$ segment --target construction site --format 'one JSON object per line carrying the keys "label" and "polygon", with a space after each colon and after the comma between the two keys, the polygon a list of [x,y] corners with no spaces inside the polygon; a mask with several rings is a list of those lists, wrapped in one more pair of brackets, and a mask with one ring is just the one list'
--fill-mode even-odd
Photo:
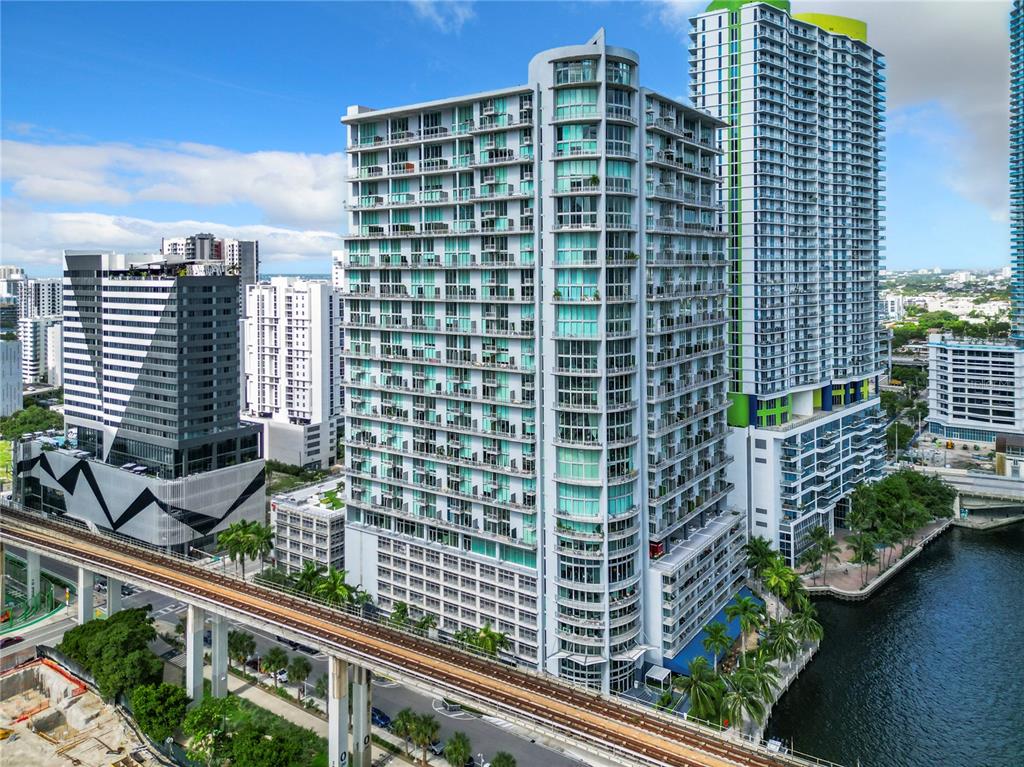
{"label": "construction site", "polygon": [[70,765],[85,767],[122,767],[167,764],[165,760],[154,753],[136,732],[133,726],[115,706],[106,704],[80,680],[49,659],[37,659],[4,672],[0,677],[0,764],[40,767],[66,767]]}

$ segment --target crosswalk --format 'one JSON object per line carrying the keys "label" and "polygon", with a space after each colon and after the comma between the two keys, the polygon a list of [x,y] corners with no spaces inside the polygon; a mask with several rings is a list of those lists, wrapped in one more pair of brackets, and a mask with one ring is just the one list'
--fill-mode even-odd
{"label": "crosswalk", "polygon": [[178,613],[184,611],[187,607],[186,603],[178,601],[167,605],[159,609],[153,611],[151,614],[154,618],[162,617],[172,613]]}

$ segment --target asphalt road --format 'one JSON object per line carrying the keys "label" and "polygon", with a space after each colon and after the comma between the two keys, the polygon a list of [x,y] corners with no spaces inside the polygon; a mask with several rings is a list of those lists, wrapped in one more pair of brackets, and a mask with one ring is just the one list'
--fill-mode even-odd
{"label": "asphalt road", "polygon": [[[383,679],[374,682],[372,704],[392,716],[405,707],[419,713],[434,713],[440,724],[441,739],[446,741],[454,732],[462,731],[470,738],[474,755],[481,754],[488,759],[501,750],[508,752],[524,767],[539,765],[546,767],[573,767],[587,763],[550,749],[543,745],[521,736],[506,723],[490,717],[483,718],[463,712],[449,713],[442,708],[441,701]],[[139,607],[149,604],[154,617],[173,626],[186,612],[186,604],[153,592],[138,591],[122,600],[123,607]],[[77,622],[70,618],[36,629],[30,628],[23,632],[26,642],[12,647],[12,651],[35,643],[53,645],[59,642],[65,631],[75,626]],[[255,637],[256,654],[262,656],[272,646],[281,645],[291,656],[298,653],[285,643],[278,643],[272,631],[265,631],[251,625],[232,623],[232,628],[247,631]],[[311,694],[318,678],[327,673],[328,661],[326,654],[306,655],[313,669],[306,683],[307,694]],[[76,567],[44,558],[42,568],[73,582],[77,580]],[[95,593],[95,607],[105,606],[105,594]],[[22,556],[23,552],[9,546],[11,553]],[[287,685],[294,691],[295,685]]]}

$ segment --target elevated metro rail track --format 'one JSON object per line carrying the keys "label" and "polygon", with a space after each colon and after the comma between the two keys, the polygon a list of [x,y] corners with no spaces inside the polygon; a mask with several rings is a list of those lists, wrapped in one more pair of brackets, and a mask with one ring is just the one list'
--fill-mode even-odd
{"label": "elevated metro rail track", "polygon": [[572,742],[617,764],[681,767],[769,767],[826,764],[789,755],[770,753],[758,746],[729,740],[707,728],[568,684],[550,676],[526,671],[295,596],[205,569],[188,561],[113,537],[69,525],[4,503],[0,507],[0,539],[136,583],[149,585],[256,623],[269,624],[340,657],[379,673],[432,689],[509,720]]}

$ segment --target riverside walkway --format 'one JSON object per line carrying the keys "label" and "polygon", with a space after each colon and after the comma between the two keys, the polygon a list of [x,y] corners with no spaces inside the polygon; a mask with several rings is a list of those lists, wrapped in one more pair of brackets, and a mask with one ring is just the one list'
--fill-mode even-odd
{"label": "riverside walkway", "polygon": [[846,546],[846,541],[851,533],[846,530],[836,530],[836,538],[841,548],[839,563],[830,562],[825,583],[820,572],[816,575],[802,575],[803,584],[810,595],[830,596],[842,600],[854,601],[866,599],[884,585],[909,563],[930,543],[953,525],[953,520],[949,518],[928,523],[915,533],[909,546],[901,558],[900,554],[901,546],[877,548],[878,563],[865,567],[850,561],[854,555]]}

